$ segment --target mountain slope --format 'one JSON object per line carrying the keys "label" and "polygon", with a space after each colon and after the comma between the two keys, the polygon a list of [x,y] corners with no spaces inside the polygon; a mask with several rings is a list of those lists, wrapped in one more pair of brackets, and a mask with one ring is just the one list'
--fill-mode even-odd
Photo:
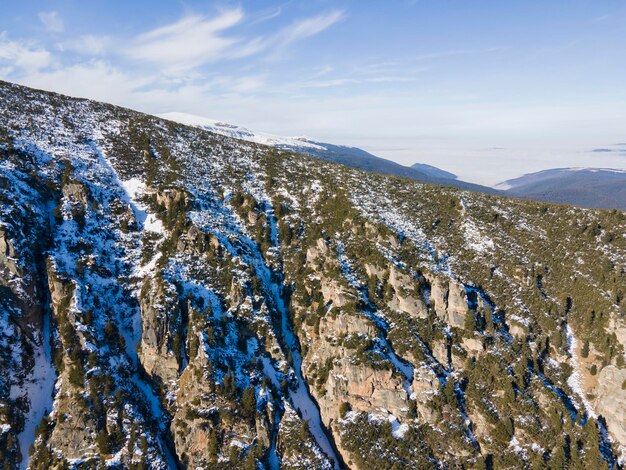
{"label": "mountain slope", "polygon": [[[626,214],[615,211],[588,210],[497,197],[365,172],[115,107],[0,83],[0,451],[4,469],[16,467],[32,442],[31,467],[334,468],[546,467],[615,468],[626,447],[624,393]],[[42,397],[52,376],[51,410]],[[38,416],[45,416],[32,437],[29,431]]]}
{"label": "mountain slope", "polygon": [[455,175],[430,165],[418,164],[408,167],[374,155],[366,151],[356,147],[343,146],[314,141],[306,138],[298,138],[282,137],[256,132],[237,126],[210,119],[183,113],[163,113],[161,117],[177,122],[197,127],[226,136],[275,147],[279,149],[309,155],[321,160],[332,162],[363,170],[447,186],[490,194],[498,194],[498,190],[488,187],[457,180]]}
{"label": "mountain slope", "polygon": [[440,179],[453,179],[453,180],[457,179],[457,175],[452,173],[430,165],[422,163],[416,163],[411,166],[411,168],[415,169],[424,173],[432,177]]}
{"label": "mountain slope", "polygon": [[509,195],[528,198],[543,201],[577,205],[582,207],[615,209],[626,210],[626,171],[622,170],[586,168],[564,168],[560,169],[553,169],[525,175],[499,184],[496,188],[504,190]]}

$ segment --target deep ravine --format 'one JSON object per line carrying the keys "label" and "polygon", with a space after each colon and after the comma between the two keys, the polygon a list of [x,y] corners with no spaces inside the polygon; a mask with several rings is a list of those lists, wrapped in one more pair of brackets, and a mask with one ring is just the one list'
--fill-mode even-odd
{"label": "deep ravine", "polygon": [[[302,375],[302,361],[297,340],[290,325],[288,309],[285,303],[281,273],[273,270],[267,263],[257,244],[250,238],[240,226],[229,208],[215,199],[203,203],[190,219],[202,229],[217,236],[221,244],[231,255],[242,258],[248,265],[253,267],[256,276],[261,282],[266,302],[270,310],[274,309],[278,316],[278,325],[277,337],[282,339],[285,348],[284,355],[292,358],[290,365],[296,380],[296,389],[289,388],[289,398],[295,408],[308,423],[309,429],[317,444],[328,458],[334,462],[335,467],[339,468],[339,459],[323,425],[318,407],[311,395]],[[277,228],[272,209],[268,202],[264,201],[263,206],[267,215],[271,237],[274,248],[278,248]],[[264,368],[273,382],[275,381],[273,367],[264,362]],[[211,223],[215,220],[220,220],[220,224]]]}
{"label": "deep ravine", "polygon": [[29,449],[35,439],[35,429],[42,419],[52,411],[54,401],[53,396],[57,374],[51,357],[50,338],[50,321],[49,314],[45,312],[42,322],[42,331],[36,335],[36,339],[32,343],[34,354],[34,365],[22,386],[14,386],[11,391],[11,398],[26,396],[30,407],[24,418],[24,430],[18,435],[22,458],[20,466],[23,469],[27,468],[29,460]]}
{"label": "deep ravine", "polygon": [[[302,360],[298,343],[289,320],[289,313],[284,298],[284,286],[281,273],[273,272],[264,260],[263,256],[256,246],[252,246],[251,261],[255,268],[257,275],[261,280],[266,294],[273,306],[277,309],[280,316],[281,336],[292,358],[291,365],[295,375],[297,385],[295,390],[289,387],[289,397],[294,406],[308,423],[309,429],[315,440],[327,457],[333,461],[335,468],[339,468],[340,461],[323,425],[319,409],[312,397],[308,387],[302,375]],[[264,201],[263,207],[268,219],[273,247],[278,249],[278,231],[272,209],[268,202]]]}

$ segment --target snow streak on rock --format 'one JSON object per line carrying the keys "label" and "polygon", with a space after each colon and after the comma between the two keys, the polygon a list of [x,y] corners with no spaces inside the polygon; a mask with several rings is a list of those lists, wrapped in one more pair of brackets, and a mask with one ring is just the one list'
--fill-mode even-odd
{"label": "snow streak on rock", "polygon": [[[273,270],[266,262],[258,246],[248,235],[228,208],[215,199],[200,201],[201,209],[190,213],[191,221],[204,231],[216,235],[223,246],[235,257],[239,257],[254,269],[256,276],[261,282],[268,306],[278,312],[280,329],[277,336],[282,339],[292,359],[290,364],[296,384],[295,389],[289,389],[289,398],[304,420],[308,420],[309,430],[324,453],[338,465],[339,460],[324,428],[318,408],[310,394],[301,372],[302,362],[298,341],[293,333],[289,320],[288,308],[285,304],[281,273]],[[261,203],[268,220],[273,248],[277,248],[278,243],[276,222],[268,199],[257,192],[257,198]],[[268,370],[267,363],[263,367]]]}
{"label": "snow streak on rock", "polygon": [[52,362],[50,346],[50,324],[49,317],[46,313],[43,320],[42,332],[33,344],[34,356],[34,366],[21,386],[14,386],[11,391],[11,398],[26,396],[29,404],[29,409],[25,416],[24,428],[19,436],[19,440],[22,457],[21,468],[26,468],[29,460],[29,448],[35,439],[35,429],[42,419],[52,411],[54,386],[56,381],[56,371]]}
{"label": "snow streak on rock", "polygon": [[371,319],[377,326],[381,333],[379,340],[382,344],[383,348],[387,351],[387,356],[396,370],[400,372],[405,378],[403,383],[403,387],[409,398],[412,396],[411,385],[413,381],[414,371],[414,367],[410,364],[398,358],[388,341],[386,336],[389,330],[389,324],[380,311],[371,301],[366,287],[361,281],[351,266],[348,257],[344,254],[345,248],[342,242],[337,240],[338,257],[341,270],[348,284],[356,290],[365,308],[363,313]]}

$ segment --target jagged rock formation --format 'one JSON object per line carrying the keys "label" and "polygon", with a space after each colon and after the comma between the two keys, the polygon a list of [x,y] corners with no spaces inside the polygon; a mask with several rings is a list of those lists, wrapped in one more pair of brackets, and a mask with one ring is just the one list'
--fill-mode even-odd
{"label": "jagged rock formation", "polygon": [[626,214],[494,197],[368,173],[245,142],[124,109],[0,83],[0,456],[3,467],[60,468],[448,468],[616,468],[626,457],[625,363]]}

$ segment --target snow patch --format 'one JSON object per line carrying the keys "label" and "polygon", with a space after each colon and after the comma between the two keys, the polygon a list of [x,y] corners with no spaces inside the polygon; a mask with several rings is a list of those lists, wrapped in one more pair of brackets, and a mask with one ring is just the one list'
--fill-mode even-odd
{"label": "snow patch", "polygon": [[566,324],[566,333],[569,355],[570,353],[570,364],[572,368],[572,373],[567,380],[567,383],[581,401],[588,415],[593,418],[598,418],[591,404],[587,399],[582,388],[581,383],[580,368],[576,352],[577,350],[577,341],[569,324]]}
{"label": "snow patch", "polygon": [[479,253],[484,253],[494,249],[495,246],[493,240],[481,234],[480,230],[473,220],[468,218],[463,222],[463,233],[467,247]]}
{"label": "snow patch", "polygon": [[46,315],[43,322],[42,335],[38,338],[38,342],[34,344],[34,366],[30,373],[21,386],[12,386],[10,393],[12,399],[23,396],[27,397],[29,404],[29,410],[24,416],[24,430],[19,434],[18,439],[22,456],[21,469],[27,468],[29,458],[28,449],[35,439],[35,429],[42,419],[52,411],[54,401],[53,394],[56,381],[56,371],[53,365],[49,341],[50,335],[49,317]]}
{"label": "snow patch", "polygon": [[177,112],[171,112],[158,115],[159,117],[186,125],[197,127],[223,136],[235,138],[259,144],[280,148],[299,148],[319,150],[326,150],[326,148],[316,143],[311,142],[305,137],[283,137],[261,132],[252,131],[248,129],[216,120],[195,115]]}
{"label": "snow patch", "polygon": [[120,183],[127,195],[137,221],[141,225],[144,230],[156,233],[161,235],[165,235],[165,230],[161,221],[154,215],[147,212],[148,207],[140,201],[140,197],[144,194],[146,187],[145,183],[138,178],[132,178],[125,181],[120,181]]}

